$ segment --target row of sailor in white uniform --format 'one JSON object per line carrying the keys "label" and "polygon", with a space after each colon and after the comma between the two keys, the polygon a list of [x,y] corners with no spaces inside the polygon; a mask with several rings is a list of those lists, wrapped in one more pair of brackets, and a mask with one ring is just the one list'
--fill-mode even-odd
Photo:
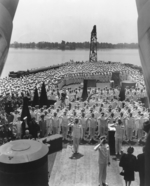
{"label": "row of sailor in white uniform", "polygon": [[[132,140],[133,135],[133,131],[136,137],[137,135],[139,140],[143,137],[143,133],[142,130],[143,124],[148,118],[149,117],[147,109],[141,106],[143,105],[132,104],[129,102],[125,102],[125,106],[121,108],[121,102],[120,102],[116,100],[112,100],[111,102],[106,101],[104,102],[96,103],[95,105],[91,104],[91,106],[89,106],[85,104],[86,106],[82,105],[80,109],[80,105],[75,106],[75,108],[70,110],[66,108],[62,109],[49,109],[45,111],[43,109],[42,112],[45,116],[44,118],[46,121],[47,131],[46,135],[53,133],[60,133],[61,128],[63,133],[63,138],[66,138],[70,128],[69,124],[73,122],[75,118],[79,118],[79,121],[82,127],[82,138],[86,137],[85,136],[86,130],[89,129],[89,131],[90,139],[94,139],[96,128],[98,128],[98,135],[102,135],[107,133],[108,129],[108,123],[114,123],[119,117],[122,121],[122,123],[124,127],[124,139],[131,140]],[[41,112],[42,111],[34,111],[34,113],[30,112],[32,117],[34,116],[39,123]]]}

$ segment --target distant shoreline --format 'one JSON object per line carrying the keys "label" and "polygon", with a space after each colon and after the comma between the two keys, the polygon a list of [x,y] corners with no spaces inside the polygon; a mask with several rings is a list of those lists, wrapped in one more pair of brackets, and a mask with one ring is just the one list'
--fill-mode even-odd
{"label": "distant shoreline", "polygon": [[[14,72],[19,71],[25,71],[29,69],[35,69],[48,66],[62,64],[60,63],[70,62],[71,60],[76,61],[88,61],[89,59],[89,49],[77,49],[72,51],[70,50],[58,50],[54,49],[48,50],[42,49],[44,50],[34,49],[22,49],[18,48],[17,50],[13,48],[10,48],[6,64],[1,77],[5,77],[9,75],[9,72],[14,71]],[[98,60],[106,61],[106,62],[110,61],[114,62],[129,63],[141,66],[141,64],[139,56],[139,52],[136,48],[136,50],[125,49],[123,50],[117,49],[111,50],[113,49],[98,49],[97,52]]]}
{"label": "distant shoreline", "polygon": [[[41,48],[43,49],[39,48],[21,48],[23,47],[18,48],[20,47],[16,48],[10,46],[11,49],[17,49],[15,50],[20,49],[26,49],[41,50],[59,50],[66,51],[70,50],[68,51],[81,50],[90,50],[86,48],[82,48],[70,49],[63,49],[65,50],[53,48],[51,49]],[[138,48],[99,48],[96,50],[136,50],[140,48]]]}
{"label": "distant shoreline", "polygon": [[[15,48],[38,49],[44,49],[49,50],[53,49],[62,50],[71,50],[82,49],[86,49],[90,50],[90,42],[68,42],[62,41],[61,43],[55,42],[56,43],[47,42],[43,41],[45,42],[41,42],[35,43],[36,42],[25,43],[21,43],[15,42],[11,44],[10,45],[11,48]],[[97,42],[97,50],[102,49],[138,49],[138,43],[120,43],[116,44],[108,43],[101,43]]]}

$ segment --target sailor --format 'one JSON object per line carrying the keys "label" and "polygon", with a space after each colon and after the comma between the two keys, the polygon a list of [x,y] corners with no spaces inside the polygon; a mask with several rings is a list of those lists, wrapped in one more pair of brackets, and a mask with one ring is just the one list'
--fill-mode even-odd
{"label": "sailor", "polygon": [[123,127],[121,119],[118,119],[118,120],[115,125],[116,130],[115,135],[115,150],[116,156],[119,155],[121,155],[122,145],[123,138],[124,132],[124,127]]}
{"label": "sailor", "polygon": [[14,113],[12,112],[10,112],[11,116],[12,114],[14,118],[13,117],[13,122],[19,121],[18,120],[19,115],[17,110],[16,109]]}
{"label": "sailor", "polygon": [[50,134],[50,118],[48,114],[48,111],[46,109],[44,113],[45,113],[45,117],[44,115],[45,119],[46,125],[46,135],[45,136],[51,135]]}
{"label": "sailor", "polygon": [[40,112],[39,105],[36,105],[35,108],[36,109],[35,112],[35,117],[38,124],[39,124],[41,113]]}
{"label": "sailor", "polygon": [[108,129],[107,123],[107,119],[104,115],[104,112],[102,112],[100,117],[98,117],[98,118],[100,125],[100,136],[101,136],[105,135]]}
{"label": "sailor", "polygon": [[63,140],[67,140],[68,129],[69,119],[67,115],[67,112],[64,112],[63,116],[61,117],[62,121],[61,120],[62,132]]}
{"label": "sailor", "polygon": [[18,121],[14,122],[13,123],[14,126],[16,126],[16,137],[17,139],[21,139],[22,131],[22,124],[21,117],[18,117]]}
{"label": "sailor", "polygon": [[31,118],[36,118],[35,108],[33,107],[32,107],[30,112]]}
{"label": "sailor", "polygon": [[123,141],[127,140],[126,139],[126,124],[125,120],[126,122],[126,117],[125,117],[123,112],[121,112],[119,118],[122,122],[123,128]]}
{"label": "sailor", "polygon": [[59,124],[59,119],[56,112],[55,112],[52,118],[52,122],[53,134],[58,134],[59,128],[60,127]]}
{"label": "sailor", "polygon": [[83,111],[80,119],[80,123],[82,127],[82,138],[81,136],[82,140],[85,140],[85,135],[87,128],[87,117],[86,119],[85,114]]}
{"label": "sailor", "polygon": [[143,130],[144,122],[147,120],[144,119],[144,115],[142,114],[140,114],[140,117],[138,131],[138,142],[139,144],[142,140],[143,136]]}
{"label": "sailor", "polygon": [[132,140],[133,135],[133,131],[135,127],[135,120],[132,116],[132,113],[130,113],[129,116],[126,121],[127,121],[126,126],[127,137],[127,141],[131,142]]}
{"label": "sailor", "polygon": [[88,118],[89,122],[89,130],[90,134],[89,132],[90,136],[90,142],[95,141],[95,132],[97,125],[97,119],[96,121],[94,113],[92,113],[90,118]]}

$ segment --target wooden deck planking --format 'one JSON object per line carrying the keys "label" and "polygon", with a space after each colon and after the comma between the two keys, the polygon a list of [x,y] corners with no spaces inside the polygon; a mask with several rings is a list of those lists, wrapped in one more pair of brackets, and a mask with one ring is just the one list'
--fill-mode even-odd
{"label": "wooden deck planking", "polygon": [[49,181],[49,185],[51,185],[56,186],[61,184],[61,186],[68,186],[66,185],[74,186],[75,179],[76,167],[76,161],[70,159],[72,152],[68,145],[68,147],[65,149],[64,149],[57,154],[53,168],[53,171]]}
{"label": "wooden deck planking", "polygon": [[98,172],[99,174],[98,165],[98,151],[94,151],[94,147],[93,146],[89,146],[89,150],[88,148],[90,155],[90,162],[91,170],[90,168],[91,174],[91,185],[93,186],[97,186],[98,184]]}
{"label": "wooden deck planking", "polygon": [[[89,145],[80,145],[79,148],[79,153],[81,153],[76,156],[76,158],[71,158],[72,156],[72,150],[70,146],[69,146],[61,151],[57,153],[49,181],[49,186],[60,186],[58,185],[65,186],[98,186],[98,153],[93,150],[94,147]],[[107,169],[107,183],[111,186],[124,186],[124,181],[122,176],[120,176],[121,167],[119,167],[119,161],[115,161],[113,156],[111,156],[111,164]],[[139,185],[139,177],[137,172],[135,175],[135,181],[131,184],[135,186]],[[142,151],[137,146],[137,151],[135,147],[135,155],[136,155]]]}
{"label": "wooden deck planking", "polygon": [[117,186],[122,186],[124,185],[123,182],[122,176],[120,176],[120,173],[122,169],[121,170],[121,166],[119,170],[119,161],[114,160],[114,158],[115,157],[111,156],[111,165],[107,167],[107,181],[108,185]]}
{"label": "wooden deck planking", "polygon": [[79,159],[76,159],[72,161],[76,161],[76,167],[75,180],[75,184],[76,186],[80,186],[83,185],[84,181],[85,183],[86,176],[86,172],[84,172],[85,169],[84,164],[83,157],[84,159],[85,153],[84,148],[80,148],[80,154],[76,157],[79,157]]}
{"label": "wooden deck planking", "polygon": [[[82,147],[82,145],[79,150],[82,155],[83,155],[80,159],[76,160],[77,162],[76,175],[75,184],[76,186],[91,185],[91,174],[90,176],[91,168],[91,157],[90,157],[91,155],[89,151],[89,148],[85,146]],[[79,156],[81,156],[80,154]]]}
{"label": "wooden deck planking", "polygon": [[76,162],[75,160],[71,160],[72,152],[71,148],[69,147],[71,146],[67,146],[64,156],[64,157],[63,161],[65,162],[60,162],[63,164],[61,164],[62,166],[61,171],[60,184],[63,186],[74,186],[75,182],[76,166]]}
{"label": "wooden deck planking", "polygon": [[84,160],[84,164],[83,164],[85,171],[85,176],[86,174],[85,179],[85,183],[84,181],[85,185],[92,186],[91,175],[91,171],[92,173],[91,168],[91,151],[89,146],[86,146],[84,147],[85,151],[84,149],[85,152],[84,157],[85,155],[83,162]]}

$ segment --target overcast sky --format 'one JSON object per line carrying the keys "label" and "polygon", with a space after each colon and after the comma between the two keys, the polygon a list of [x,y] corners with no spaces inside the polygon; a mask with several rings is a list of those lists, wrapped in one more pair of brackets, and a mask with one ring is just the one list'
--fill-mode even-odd
{"label": "overcast sky", "polygon": [[11,43],[15,41],[22,42],[37,42],[41,41],[56,42],[60,42],[63,40],[71,42],[79,42],[90,41],[90,34],[93,27],[95,24],[97,27],[97,36],[99,42],[109,42],[113,43],[126,42],[128,43],[137,42],[137,13],[136,4],[135,0],[20,0],[18,6],[14,20],[14,26],[12,36]]}

